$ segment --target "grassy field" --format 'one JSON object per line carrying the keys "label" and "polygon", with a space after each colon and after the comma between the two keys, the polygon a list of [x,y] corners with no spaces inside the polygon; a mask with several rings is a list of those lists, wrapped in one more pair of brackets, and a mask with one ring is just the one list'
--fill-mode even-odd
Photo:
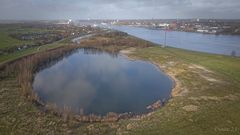
{"label": "grassy field", "polygon": [[[65,121],[61,118],[56,116],[51,113],[46,113],[41,111],[32,103],[28,101],[21,95],[19,86],[14,75],[8,77],[0,80],[0,132],[3,134],[93,134],[91,135],[100,134],[138,134],[151,134],[155,135],[164,134],[177,134],[181,135],[192,134],[225,135],[232,134],[240,134],[240,58],[236,58],[225,56],[194,52],[178,49],[166,47],[162,48],[141,40],[132,39],[130,36],[124,39],[129,42],[121,42],[126,50],[130,42],[143,47],[132,48],[126,54],[132,59],[139,59],[151,62],[159,66],[162,70],[175,79],[176,85],[173,96],[165,106],[157,110],[150,115],[137,119],[121,120],[117,122],[91,123],[82,123],[75,121]],[[106,47],[107,51],[113,42],[116,47],[119,44],[115,41],[123,41],[112,37],[107,37],[109,46],[99,46],[102,48]],[[38,50],[33,49],[11,57],[16,58]],[[67,44],[54,44],[41,49],[43,50],[54,47]],[[95,42],[91,38],[90,43],[97,43],[98,38],[94,38]],[[1,58],[2,62],[7,59]],[[147,47],[149,44],[154,46]]]}
{"label": "grassy field", "polygon": [[0,30],[0,49],[8,48],[11,47],[21,45],[27,43],[31,43],[28,41],[23,41],[16,39],[13,38],[9,36],[7,32],[1,32]]}
{"label": "grassy field", "polygon": [[11,47],[18,46],[24,44],[31,44],[32,42],[33,41],[29,41],[19,40],[11,37],[10,34],[14,34],[19,33],[23,34],[28,33],[37,33],[46,32],[50,31],[46,29],[28,28],[22,28],[22,25],[0,25],[0,49],[10,48]]}
{"label": "grassy field", "polygon": [[[0,50],[3,49],[9,48],[22,45],[25,44],[31,44],[32,42],[33,41],[19,40],[14,38],[10,36],[10,34],[17,33],[29,33],[40,32],[44,32],[49,31],[45,29],[27,28],[21,28],[22,25],[0,25]],[[5,54],[0,56],[0,65],[4,63],[21,57],[24,56],[28,55],[37,51],[38,51],[37,47],[33,47],[35,48],[30,48],[25,50],[14,52],[16,53],[9,54]]]}
{"label": "grassy field", "polygon": [[179,91],[169,102],[166,106],[156,112],[151,116],[136,122],[130,122],[130,133],[137,134],[240,134],[240,101],[240,59],[226,56],[214,55],[202,53],[186,51],[185,50],[170,48],[151,47],[144,49],[139,49],[129,56],[138,59],[142,59],[153,62],[161,67],[161,69],[177,79],[177,82],[180,86]]}
{"label": "grassy field", "polygon": [[[20,46],[24,44],[31,44],[32,42],[33,41],[28,41],[20,40],[13,38],[9,35],[12,33],[22,33],[20,34],[27,33],[34,33],[39,32],[37,33],[47,32],[51,30],[43,29],[29,28],[25,28],[23,29],[18,26],[11,27],[7,26],[9,27],[0,27],[0,50],[3,49],[9,48],[11,47]],[[0,65],[2,65],[7,62],[12,61],[19,58],[35,53],[62,46],[64,42],[64,40],[60,40],[51,44],[44,45],[40,47],[34,47],[19,51],[14,52],[16,53],[5,54],[0,56]],[[66,40],[69,40],[67,37]],[[54,31],[56,31],[55,29]],[[66,45],[65,43],[64,45]]]}
{"label": "grassy field", "polygon": [[10,54],[4,55],[0,57],[0,65],[2,65],[6,63],[7,62],[15,60],[28,55],[44,51],[46,51],[46,50],[55,48],[66,45],[67,44],[61,43],[65,41],[64,40],[62,41],[50,44],[45,45],[40,47],[36,47],[30,48],[25,50]]}

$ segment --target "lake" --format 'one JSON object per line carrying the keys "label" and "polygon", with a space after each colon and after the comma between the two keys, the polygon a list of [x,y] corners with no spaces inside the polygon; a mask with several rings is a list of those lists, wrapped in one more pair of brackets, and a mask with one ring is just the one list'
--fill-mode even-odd
{"label": "lake", "polygon": [[121,113],[130,112],[137,114],[145,113],[149,111],[145,107],[159,100],[165,102],[170,98],[173,85],[172,80],[154,65],[148,62],[138,60],[134,61],[130,60],[124,56],[117,54],[112,54],[92,49],[79,49],[79,50],[57,62],[51,66],[45,68],[36,73],[33,83],[33,88],[43,102],[48,103],[55,103],[61,110],[65,106],[71,107],[72,111],[78,114],[82,109],[85,114],[90,114],[105,115],[109,112]]}
{"label": "lake", "polygon": [[[166,45],[172,47],[180,48],[188,50],[203,52],[215,54],[232,55],[232,53],[235,53],[235,56],[240,56],[240,36],[228,35],[221,35],[205,34],[189,32],[169,31],[167,31],[166,38]],[[157,44],[165,44],[165,31],[163,30],[157,30],[138,27],[128,26],[107,25],[109,26],[103,26],[101,27],[106,27],[121,31],[142,39],[150,41]]]}

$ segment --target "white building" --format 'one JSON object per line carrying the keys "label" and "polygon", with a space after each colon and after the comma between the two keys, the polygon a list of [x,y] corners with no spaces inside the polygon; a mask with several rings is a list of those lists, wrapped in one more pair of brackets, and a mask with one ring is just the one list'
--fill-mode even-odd
{"label": "white building", "polygon": [[210,31],[202,29],[198,29],[197,32],[204,33],[208,33]]}
{"label": "white building", "polygon": [[169,27],[170,24],[166,23],[161,23],[157,26],[162,27]]}

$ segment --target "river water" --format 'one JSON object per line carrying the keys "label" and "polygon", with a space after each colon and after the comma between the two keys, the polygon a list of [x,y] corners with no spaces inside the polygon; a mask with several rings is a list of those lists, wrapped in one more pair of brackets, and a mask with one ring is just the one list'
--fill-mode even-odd
{"label": "river water", "polygon": [[188,50],[217,54],[230,55],[235,54],[235,56],[240,56],[240,36],[228,35],[219,35],[205,34],[188,32],[168,31],[167,30],[166,38],[166,42],[165,41],[165,31],[163,30],[157,30],[138,27],[129,26],[125,26],[109,25],[108,28],[110,28],[124,32],[125,32],[136,37],[144,39],[150,41],[154,43],[163,45],[166,43],[167,46],[168,46],[185,49]]}

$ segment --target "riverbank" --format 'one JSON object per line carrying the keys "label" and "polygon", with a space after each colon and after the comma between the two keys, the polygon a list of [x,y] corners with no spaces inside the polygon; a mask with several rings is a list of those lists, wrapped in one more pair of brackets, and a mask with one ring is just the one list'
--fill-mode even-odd
{"label": "riverbank", "polygon": [[240,59],[226,56],[187,51],[168,47],[164,48],[159,47],[154,44],[126,35],[119,36],[101,35],[96,37],[88,39],[82,42],[82,47],[86,46],[90,47],[103,48],[109,51],[119,51],[130,47],[135,48],[131,52],[127,54],[129,58],[145,60],[160,65],[161,70],[174,76],[179,82],[181,92],[176,94],[165,106],[153,112],[152,114],[140,119],[135,119],[121,120],[117,122],[91,123],[83,123],[75,121],[66,121],[50,112],[41,112],[37,106],[28,101],[21,95],[21,91],[15,76],[11,75],[5,78],[0,80],[1,90],[0,103],[0,133],[25,134],[88,134],[176,134],[239,134],[240,120],[239,114],[240,98]]}
{"label": "riverbank", "polygon": [[[213,31],[215,32],[212,32],[208,30],[209,31],[203,31],[205,30],[201,31],[202,30],[198,31],[196,30],[192,30],[176,29],[171,29],[167,28],[167,29],[159,27],[147,26],[130,25],[123,25],[125,26],[136,27],[149,29],[154,30],[165,30],[169,31],[182,32],[197,33],[202,34],[217,35],[227,35],[238,36],[240,35],[239,33],[233,34],[235,33],[226,33],[222,32],[224,33],[220,33]],[[121,26],[120,24],[119,26]]]}

